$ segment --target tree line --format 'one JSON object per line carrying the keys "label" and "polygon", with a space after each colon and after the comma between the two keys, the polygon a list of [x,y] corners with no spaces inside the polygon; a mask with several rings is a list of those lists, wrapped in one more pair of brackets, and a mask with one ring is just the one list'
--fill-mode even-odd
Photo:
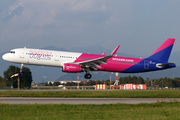
{"label": "tree line", "polygon": [[[140,77],[132,76],[134,77],[128,76],[124,77],[120,77],[119,79],[119,83],[122,84],[130,83],[137,84],[144,84],[145,82],[145,81],[142,77],[138,76]],[[101,80],[84,80],[86,81],[81,81],[79,84],[79,86],[92,86],[98,84],[114,85],[115,81],[105,80],[99,81]],[[70,82],[65,83],[67,84],[62,84],[59,82],[54,82],[53,85],[50,81],[48,85],[47,81],[45,85],[48,86],[56,86],[60,85],[71,86],[76,86],[77,84],[78,83]]]}
{"label": "tree line", "polygon": [[18,77],[9,78],[11,77],[11,76],[15,74],[19,74],[20,84],[20,88],[25,88],[30,87],[33,80],[32,81],[32,77],[31,72],[29,68],[25,67],[22,68],[22,72],[20,72],[20,68],[16,66],[12,65],[5,71],[4,72],[4,77],[3,79],[0,75],[0,87],[9,87],[13,86],[13,88],[17,88],[18,86]]}
{"label": "tree line", "polygon": [[[120,77],[119,80],[119,84],[126,84],[130,83],[135,84],[146,84],[148,87],[156,85],[156,86],[158,85],[160,87],[180,87],[180,78],[176,77],[172,79],[171,78],[163,77],[165,78],[156,79],[152,79],[146,78],[146,80],[145,80],[140,76],[136,77],[138,76],[129,76],[131,75],[124,77]],[[84,80],[86,81],[81,81],[79,84],[79,86],[92,86],[98,84],[102,84],[111,85],[109,84],[113,85],[115,81],[105,80],[99,81],[101,80]],[[67,84],[62,84],[59,82],[54,82],[53,85],[50,81],[49,85],[46,81],[46,86],[56,86],[60,85],[71,86],[76,86],[77,84],[78,83],[70,82],[65,83]]]}
{"label": "tree line", "polygon": [[158,85],[160,87],[169,87],[171,88],[176,87],[174,88],[180,87],[180,78],[176,77],[172,79],[173,78],[169,78],[165,77],[164,78],[156,79],[149,80],[149,78],[146,82],[147,86],[156,85]]}
{"label": "tree line", "polygon": [[[0,87],[9,87],[13,86],[13,88],[17,88],[18,86],[17,77],[9,78],[14,74],[19,73],[20,83],[20,87],[22,88],[26,87],[30,87],[33,80],[32,81],[32,77],[30,69],[26,67],[23,67],[22,72],[20,72],[20,68],[16,66],[12,65],[5,71],[4,72],[4,78],[0,76]],[[129,76],[131,75],[124,77],[120,77],[119,80],[119,84],[125,84],[129,83],[138,84],[146,84],[148,87],[154,85],[161,87],[180,87],[180,78],[177,77],[173,78],[168,78],[166,77],[158,79],[152,79],[146,78],[146,80],[145,80],[140,76]],[[115,81],[110,81],[109,79],[107,80],[88,80],[82,81],[78,84],[81,86],[92,86],[98,84],[102,84],[111,85],[109,84],[113,85]],[[53,85],[50,81],[49,85],[46,81],[45,86],[57,86],[62,84],[59,82],[54,82]],[[68,82],[65,84],[62,85],[69,86],[76,86],[77,84],[78,83]]]}
{"label": "tree line", "polygon": [[[104,81],[96,80],[86,80],[84,81],[80,81],[79,86],[92,86],[98,84],[109,84],[110,86],[110,84],[109,80]],[[48,85],[47,81],[45,84],[45,86],[56,86],[60,85],[71,86],[77,86],[77,83],[73,82],[68,82],[64,84],[61,84],[58,80],[57,82],[53,82],[53,85],[50,81]],[[111,81],[111,84],[115,83],[113,82],[115,81]]]}

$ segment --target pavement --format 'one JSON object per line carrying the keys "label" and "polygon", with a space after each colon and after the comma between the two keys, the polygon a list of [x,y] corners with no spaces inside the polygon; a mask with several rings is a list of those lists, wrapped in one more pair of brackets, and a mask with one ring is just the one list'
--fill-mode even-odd
{"label": "pavement", "polygon": [[176,101],[180,102],[180,98],[53,98],[35,97],[0,97],[0,103],[11,104],[100,104],[119,104],[117,103],[124,104],[135,104],[148,103],[165,102],[172,102]]}

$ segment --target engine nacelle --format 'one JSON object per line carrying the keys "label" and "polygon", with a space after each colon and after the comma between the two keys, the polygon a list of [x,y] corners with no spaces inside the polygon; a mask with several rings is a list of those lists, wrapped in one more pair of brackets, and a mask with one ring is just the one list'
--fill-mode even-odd
{"label": "engine nacelle", "polygon": [[65,63],[63,67],[62,71],[65,72],[75,73],[84,71],[82,67],[78,65],[73,64]]}

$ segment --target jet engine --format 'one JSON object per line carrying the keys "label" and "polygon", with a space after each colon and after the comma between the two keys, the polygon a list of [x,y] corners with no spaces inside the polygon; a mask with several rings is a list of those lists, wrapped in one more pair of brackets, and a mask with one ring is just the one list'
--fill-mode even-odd
{"label": "jet engine", "polygon": [[79,72],[83,72],[84,70],[81,66],[73,64],[65,63],[62,69],[63,72],[75,73]]}

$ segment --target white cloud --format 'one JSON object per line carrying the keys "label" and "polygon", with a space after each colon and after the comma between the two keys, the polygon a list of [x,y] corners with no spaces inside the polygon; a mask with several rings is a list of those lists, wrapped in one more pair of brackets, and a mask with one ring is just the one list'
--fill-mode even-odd
{"label": "white cloud", "polygon": [[[168,0],[161,0],[155,3],[151,1],[117,0],[15,0],[13,1],[8,1],[13,3],[9,4],[6,0],[6,6],[0,4],[0,42],[9,43],[7,42],[15,41],[21,44],[25,44],[29,41],[31,41],[32,45],[38,41],[42,42],[43,47],[49,44],[55,45],[62,45],[66,47],[80,46],[80,44],[87,45],[100,44],[111,49],[115,46],[123,41],[131,48],[136,47],[136,44],[129,44],[129,41],[135,43],[140,40],[144,40],[151,41],[153,36],[153,38],[159,38],[170,36],[174,37],[174,35],[179,36],[178,32],[180,27],[177,21],[179,21],[178,11],[179,11],[178,2],[176,1],[169,3]],[[69,45],[70,42],[74,44]],[[172,28],[170,30],[167,28]],[[141,52],[140,50],[137,52]]]}
{"label": "white cloud", "polygon": [[[17,34],[18,31],[23,32],[21,33],[29,32],[29,29],[34,29],[35,32],[38,27],[38,31],[40,28],[45,33],[46,29],[46,26],[54,27],[58,27],[59,31],[64,31],[64,29],[75,29],[75,33],[79,27],[79,31],[82,27],[89,25],[88,21],[86,21],[87,19],[82,15],[88,16],[87,14],[99,12],[104,12],[107,10],[106,1],[100,0],[99,1],[95,0],[50,0],[52,1],[46,0],[17,0],[17,1],[8,7],[6,11],[3,11],[4,19],[7,19],[3,22],[0,22],[0,23],[3,27],[0,28],[0,35],[1,41],[4,40],[10,40],[10,37],[14,38],[18,37]],[[18,14],[13,13],[18,7],[22,7],[22,11]],[[35,34],[31,32],[31,37],[34,37],[38,35],[43,35],[43,33],[43,32],[41,32],[42,34]],[[18,38],[22,37],[20,34]],[[9,37],[8,34],[12,34]]]}
{"label": "white cloud", "polygon": [[93,0],[75,0],[71,3],[73,4],[70,4],[70,8],[74,13],[74,11],[77,12],[86,12],[101,11],[106,11],[107,7],[106,6],[106,1],[104,0],[105,1],[99,0],[101,1]]}
{"label": "white cloud", "polygon": [[15,10],[16,9],[20,6],[22,6],[23,8],[22,2],[17,3],[19,4],[14,4],[10,6],[8,10],[11,11]]}
{"label": "white cloud", "polygon": [[57,17],[57,16],[61,16],[58,18],[61,22],[61,18],[66,21],[68,20],[62,17],[64,17],[69,16],[75,14],[79,14],[84,13],[84,14],[92,12],[99,12],[106,11],[107,8],[105,4],[101,1],[102,2],[98,2],[95,0],[54,0],[48,1],[50,0],[32,0],[26,1],[22,0],[18,0],[17,2],[10,6],[9,6],[8,10],[5,14],[11,13],[20,6],[24,7],[23,8],[23,13],[17,16],[15,15],[12,17],[17,17],[20,19],[14,18],[12,18],[10,22],[15,22],[13,21],[18,20],[19,24],[21,25],[26,23],[31,25],[32,26],[42,26],[51,24],[57,22]]}
{"label": "white cloud", "polygon": [[[14,2],[3,11],[1,12],[5,16],[3,17],[4,21],[0,21],[0,41],[7,43],[12,41],[23,45],[20,46],[28,46],[27,44],[31,45],[35,47],[34,43],[41,42],[43,47],[50,44],[55,45],[62,45],[68,47],[72,47],[76,45],[80,45],[79,43],[86,45],[100,44],[106,46],[108,46],[113,43],[115,44],[117,39],[120,35],[126,34],[122,28],[127,24],[130,14],[130,5],[128,2],[121,0],[116,0],[112,1],[108,0],[17,0]],[[119,35],[115,35],[118,31]],[[73,43],[71,45],[68,43]],[[113,47],[117,45],[112,45]],[[37,45],[38,47],[42,46]]]}

